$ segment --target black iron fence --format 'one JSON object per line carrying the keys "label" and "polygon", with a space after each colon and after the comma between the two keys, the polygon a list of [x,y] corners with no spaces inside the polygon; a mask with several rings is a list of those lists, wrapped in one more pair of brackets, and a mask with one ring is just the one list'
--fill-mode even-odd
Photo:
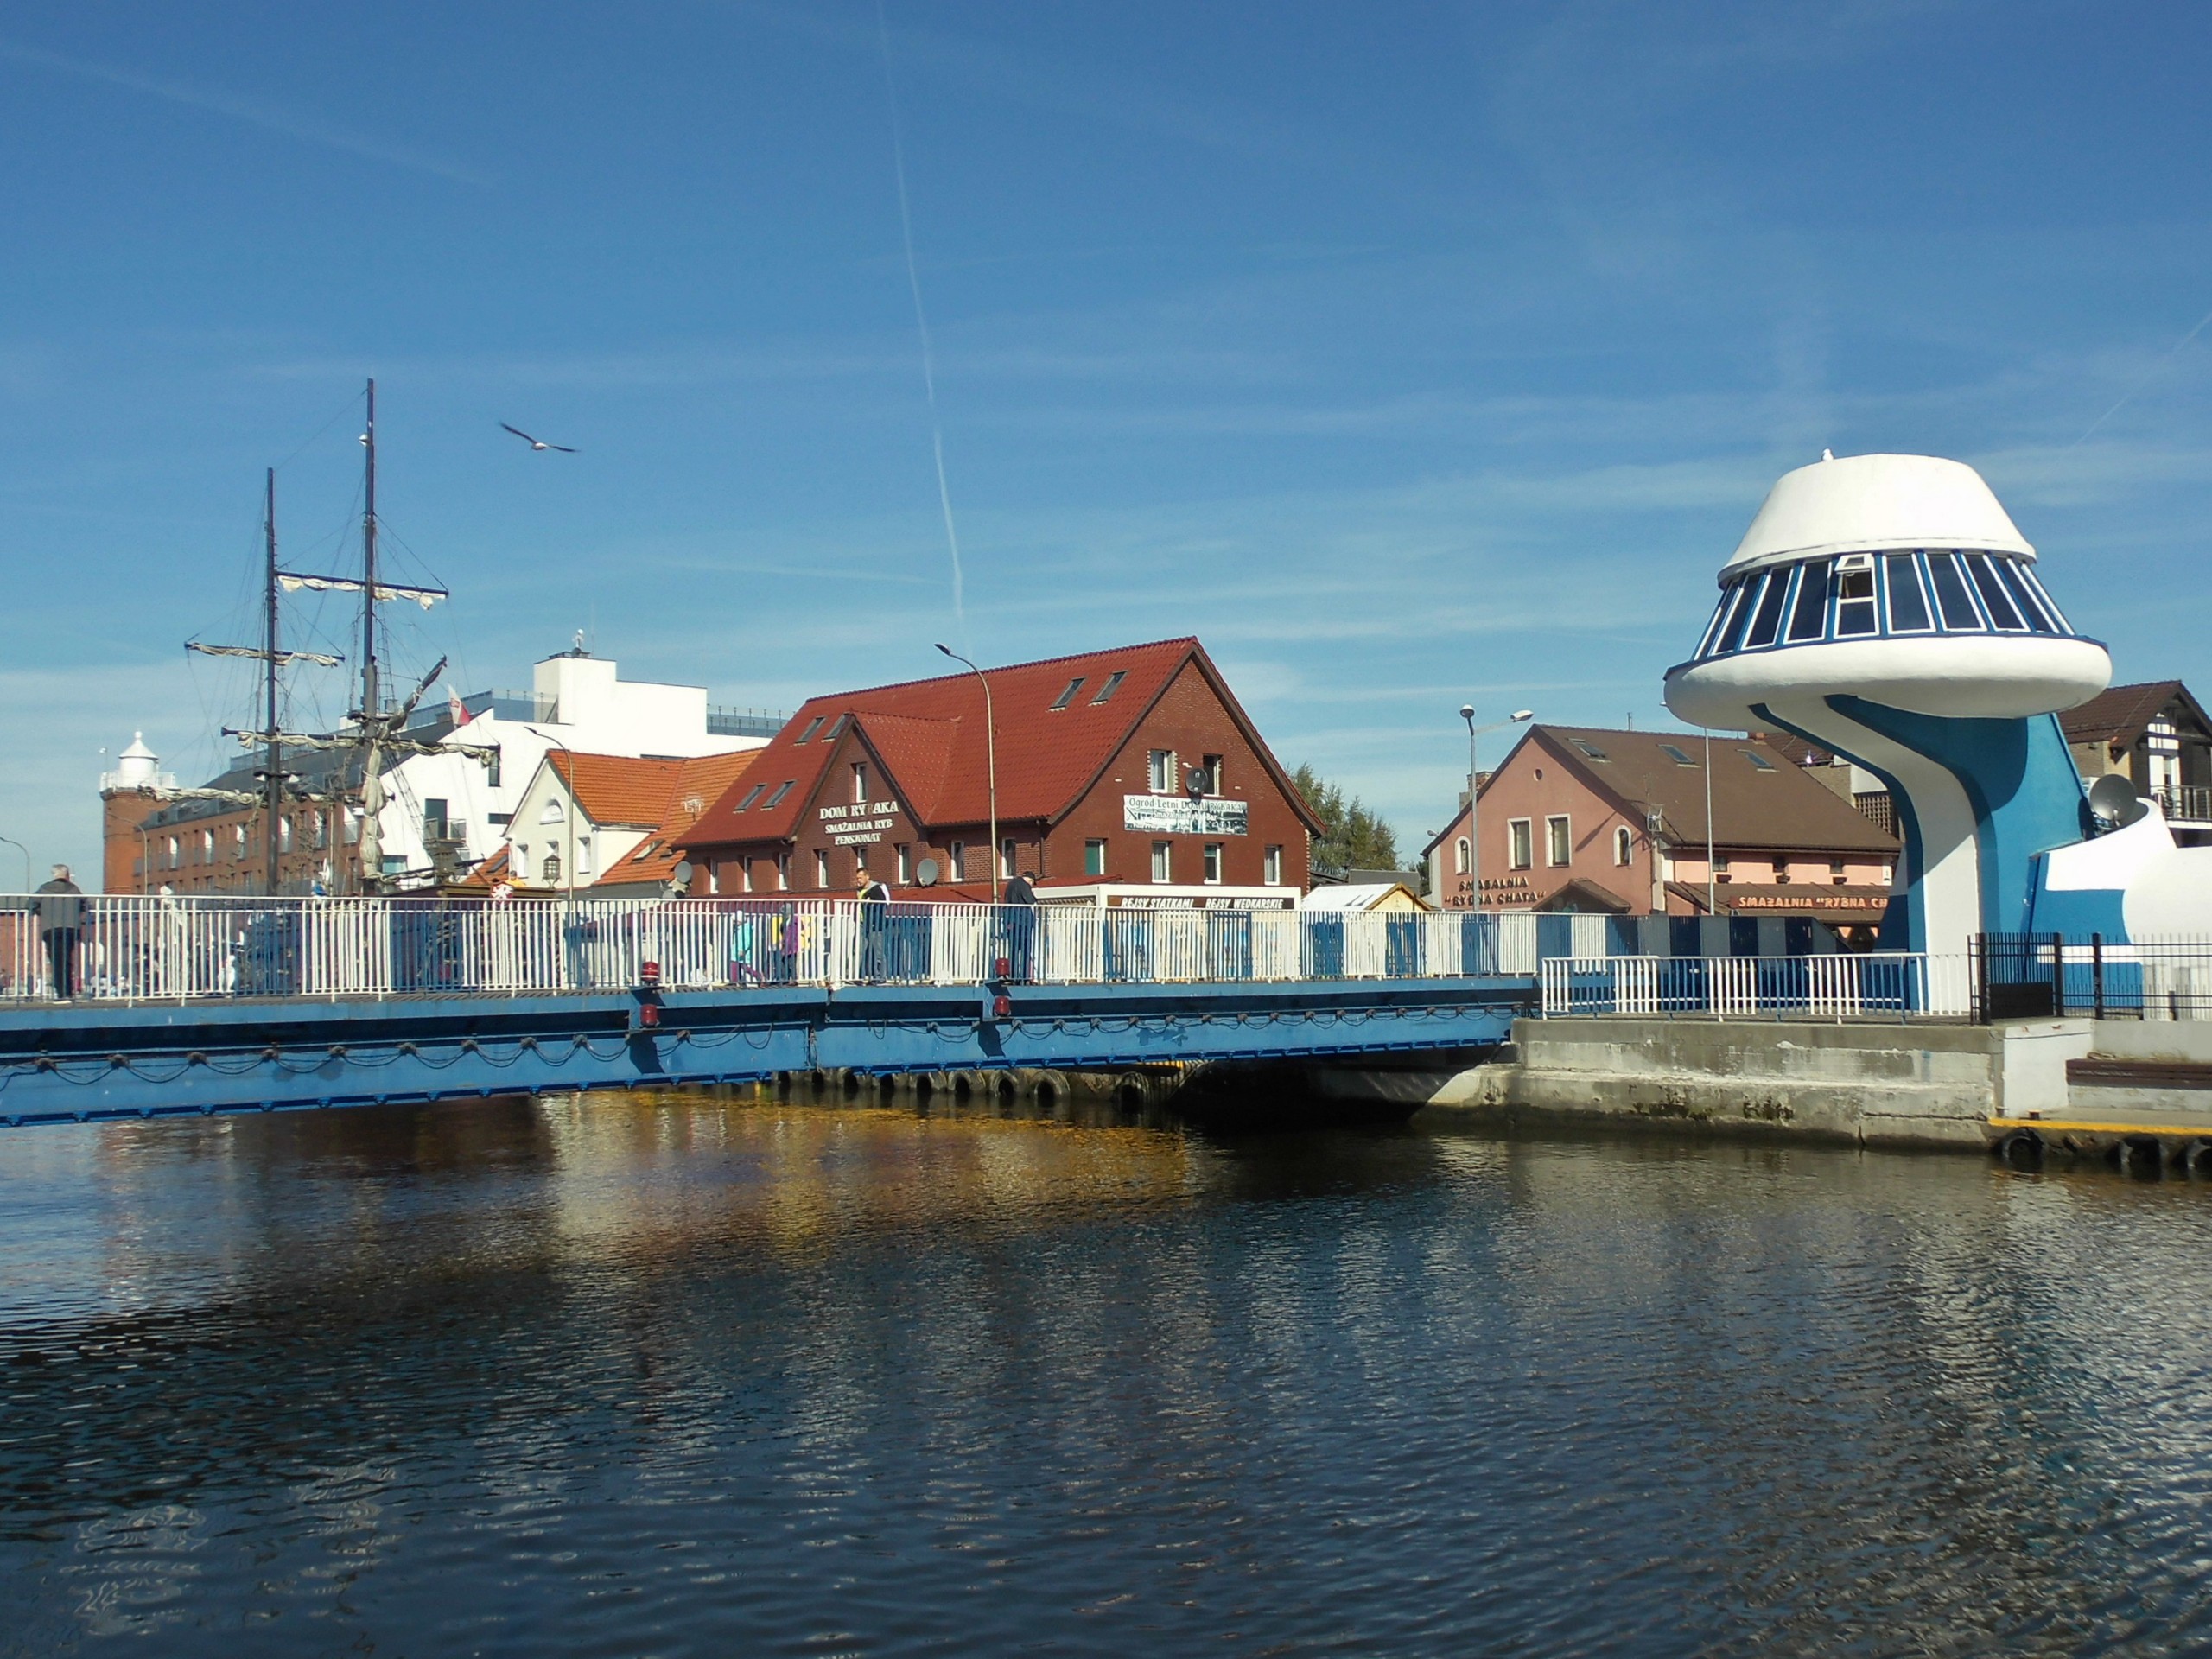
{"label": "black iron fence", "polygon": [[1983,1023],[2018,1019],[2076,1016],[2177,1020],[2212,1019],[2212,940],[2178,939],[2116,942],[2094,933],[2086,938],[2054,933],[1977,934],[1969,950],[1974,1018]]}

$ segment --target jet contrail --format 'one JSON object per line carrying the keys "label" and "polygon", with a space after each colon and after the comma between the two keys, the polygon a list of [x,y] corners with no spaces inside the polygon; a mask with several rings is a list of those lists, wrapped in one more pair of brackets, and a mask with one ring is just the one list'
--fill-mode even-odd
{"label": "jet contrail", "polygon": [[885,75],[893,149],[893,160],[906,272],[917,321],[942,516],[950,553],[955,620],[964,649],[969,644],[965,627],[963,575],[945,464],[942,423],[935,390],[933,349],[918,277],[885,2],[877,0],[880,42]]}

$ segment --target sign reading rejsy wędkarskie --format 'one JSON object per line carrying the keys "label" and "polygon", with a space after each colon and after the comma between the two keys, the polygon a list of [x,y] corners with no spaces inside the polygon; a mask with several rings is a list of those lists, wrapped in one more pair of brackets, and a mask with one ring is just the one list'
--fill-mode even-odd
{"label": "sign reading rejsy w\u0119dkarskie", "polygon": [[1220,798],[1192,798],[1166,795],[1133,794],[1124,796],[1124,829],[1129,831],[1201,835],[1243,836],[1249,832],[1249,806],[1245,801]]}

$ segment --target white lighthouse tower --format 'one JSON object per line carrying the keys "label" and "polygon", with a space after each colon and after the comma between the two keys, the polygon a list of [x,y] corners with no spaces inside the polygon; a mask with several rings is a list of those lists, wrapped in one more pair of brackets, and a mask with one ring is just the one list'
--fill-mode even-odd
{"label": "white lighthouse tower", "polygon": [[1722,597],[1694,658],[1667,673],[1666,702],[1682,719],[1709,727],[1790,730],[1876,772],[1891,789],[1905,846],[1904,879],[1885,931],[1885,946],[1950,953],[1977,932],[2025,931],[2047,876],[2046,854],[2084,841],[2096,830],[2056,715],[2104,690],[2112,671],[2104,645],[2078,634],[2038,577],[2036,555],[1979,474],[1959,461],[1921,456],[1878,454],[1820,461],[1778,480],[1719,579]]}

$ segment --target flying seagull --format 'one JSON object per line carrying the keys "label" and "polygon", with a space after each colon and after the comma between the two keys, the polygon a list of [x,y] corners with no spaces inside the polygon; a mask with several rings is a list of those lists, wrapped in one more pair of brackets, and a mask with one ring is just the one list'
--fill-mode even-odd
{"label": "flying seagull", "polygon": [[563,453],[574,454],[578,452],[574,448],[538,440],[517,428],[503,422],[499,424],[505,430],[527,442],[534,451],[555,450]]}

